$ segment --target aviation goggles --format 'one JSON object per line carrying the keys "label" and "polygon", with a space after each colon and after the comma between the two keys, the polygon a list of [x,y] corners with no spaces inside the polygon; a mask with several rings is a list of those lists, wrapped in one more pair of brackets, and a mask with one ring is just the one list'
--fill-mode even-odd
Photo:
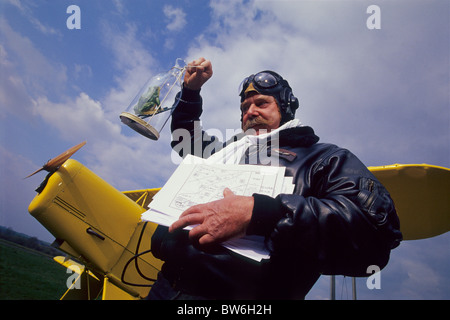
{"label": "aviation goggles", "polygon": [[263,71],[253,75],[249,76],[242,81],[239,87],[239,93],[242,102],[245,98],[245,94],[250,85],[254,85],[252,89],[255,89],[259,94],[273,95],[279,92],[282,87],[288,86],[287,82],[274,72],[270,71]]}

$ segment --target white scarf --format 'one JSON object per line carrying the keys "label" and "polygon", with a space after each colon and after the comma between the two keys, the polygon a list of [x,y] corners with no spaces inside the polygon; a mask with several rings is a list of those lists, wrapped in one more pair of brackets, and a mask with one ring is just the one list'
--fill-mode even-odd
{"label": "white scarf", "polygon": [[260,142],[267,144],[267,141],[272,137],[276,135],[281,131],[290,128],[297,127],[301,126],[301,122],[297,119],[292,119],[294,120],[289,121],[278,128],[267,133],[258,135],[246,135],[241,139],[230,144],[221,150],[215,153],[206,159],[205,163],[214,164],[220,163],[221,164],[238,164],[247,149],[251,146],[256,145]]}

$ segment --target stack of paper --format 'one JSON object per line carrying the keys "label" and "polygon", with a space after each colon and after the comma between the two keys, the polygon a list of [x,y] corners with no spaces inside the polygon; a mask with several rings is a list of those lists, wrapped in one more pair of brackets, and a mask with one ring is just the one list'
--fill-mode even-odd
{"label": "stack of paper", "polygon": [[[274,197],[281,193],[293,193],[292,178],[284,177],[286,167],[276,167],[249,165],[209,164],[203,159],[189,155],[184,159],[164,186],[154,197],[149,206],[149,210],[142,214],[142,220],[154,222],[161,225],[168,226],[175,222],[184,211],[193,205],[206,203],[223,198],[223,190],[228,187],[237,195],[250,196],[254,193],[264,194]],[[265,249],[263,237],[251,236],[226,242],[222,244],[233,251],[258,261],[269,258],[269,252]]]}

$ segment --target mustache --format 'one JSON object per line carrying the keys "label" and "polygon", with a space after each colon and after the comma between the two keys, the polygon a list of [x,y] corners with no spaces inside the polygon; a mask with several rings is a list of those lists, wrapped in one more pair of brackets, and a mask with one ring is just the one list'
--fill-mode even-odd
{"label": "mustache", "polygon": [[242,128],[244,132],[249,129],[257,125],[267,125],[268,123],[268,121],[259,116],[258,117],[251,119],[247,120],[245,124],[244,123]]}

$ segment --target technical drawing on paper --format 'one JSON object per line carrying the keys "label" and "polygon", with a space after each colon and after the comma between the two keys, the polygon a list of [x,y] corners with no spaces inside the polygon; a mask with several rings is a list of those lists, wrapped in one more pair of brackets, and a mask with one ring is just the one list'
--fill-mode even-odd
{"label": "technical drawing on paper", "polygon": [[[183,184],[171,202],[170,207],[180,210],[184,210],[193,205],[214,201],[223,198],[223,190],[227,187],[237,195],[251,196],[254,192],[270,195],[273,193],[273,188],[266,186],[273,186],[276,175],[268,175],[253,171],[234,170],[229,168],[214,166],[197,165],[191,172],[189,177]],[[273,180],[269,183],[267,179]]]}

